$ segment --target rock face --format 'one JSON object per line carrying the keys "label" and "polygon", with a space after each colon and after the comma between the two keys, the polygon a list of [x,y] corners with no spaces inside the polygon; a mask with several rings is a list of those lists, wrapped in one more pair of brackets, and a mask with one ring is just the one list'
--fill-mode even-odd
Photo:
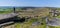
{"label": "rock face", "polygon": [[37,21],[35,22],[33,22],[31,26],[30,27],[30,28],[34,28],[42,24],[40,23],[42,22]]}
{"label": "rock face", "polygon": [[18,15],[15,13],[10,13],[8,14],[0,14],[0,27],[6,25],[8,25],[14,23],[12,20],[16,18],[15,17]]}
{"label": "rock face", "polygon": [[34,25],[41,25],[41,22],[36,22],[32,23],[32,27]]}
{"label": "rock face", "polygon": [[50,20],[48,20],[47,25],[52,26],[60,26],[60,19],[58,18],[54,18]]}
{"label": "rock face", "polygon": [[0,14],[0,20],[8,18],[10,18],[18,15],[15,13],[11,13],[9,14]]}

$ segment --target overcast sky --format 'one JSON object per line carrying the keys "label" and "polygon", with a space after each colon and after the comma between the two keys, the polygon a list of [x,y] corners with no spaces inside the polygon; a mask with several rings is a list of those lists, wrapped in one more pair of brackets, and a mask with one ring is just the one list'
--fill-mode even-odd
{"label": "overcast sky", "polygon": [[0,6],[30,6],[41,7],[60,7],[60,0],[0,0]]}

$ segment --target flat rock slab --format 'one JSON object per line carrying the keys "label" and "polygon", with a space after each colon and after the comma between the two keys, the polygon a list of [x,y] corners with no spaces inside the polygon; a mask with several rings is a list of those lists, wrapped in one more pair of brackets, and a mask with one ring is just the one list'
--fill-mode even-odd
{"label": "flat rock slab", "polygon": [[0,14],[0,20],[8,18],[10,18],[18,15],[15,13],[10,13],[8,14]]}
{"label": "flat rock slab", "polygon": [[49,24],[46,25],[53,26],[60,26],[60,19],[58,18],[53,18],[53,19],[48,21],[47,23]]}

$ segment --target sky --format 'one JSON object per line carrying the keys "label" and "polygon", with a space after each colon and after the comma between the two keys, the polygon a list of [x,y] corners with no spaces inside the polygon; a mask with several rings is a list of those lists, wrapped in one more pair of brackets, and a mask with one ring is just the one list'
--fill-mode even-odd
{"label": "sky", "polygon": [[60,0],[0,0],[0,6],[15,6],[19,7],[17,6],[21,7],[28,6],[39,7],[60,7]]}

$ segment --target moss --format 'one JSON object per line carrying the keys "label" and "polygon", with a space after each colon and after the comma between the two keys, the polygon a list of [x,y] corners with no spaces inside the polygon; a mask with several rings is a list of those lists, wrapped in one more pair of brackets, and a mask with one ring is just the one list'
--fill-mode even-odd
{"label": "moss", "polygon": [[21,24],[20,26],[20,23],[16,23],[15,28],[20,28]]}
{"label": "moss", "polygon": [[59,18],[60,18],[60,14],[59,16],[56,17]]}

